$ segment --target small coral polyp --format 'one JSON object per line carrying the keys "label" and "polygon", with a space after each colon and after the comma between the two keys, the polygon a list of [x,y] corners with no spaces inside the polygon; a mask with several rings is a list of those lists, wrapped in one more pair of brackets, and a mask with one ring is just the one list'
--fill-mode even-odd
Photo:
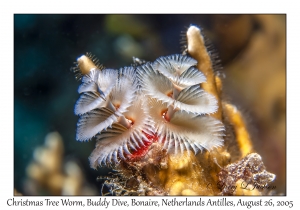
{"label": "small coral polyp", "polygon": [[118,70],[101,68],[96,65],[88,54],[80,57],[77,62],[77,77],[81,77],[82,83],[77,90],[81,95],[75,106],[75,114],[79,116],[76,138],[79,141],[86,141],[96,138],[96,147],[89,158],[91,167],[96,168],[102,165],[114,165],[122,161],[133,161],[147,154],[148,150],[152,143],[157,142],[169,153],[182,154],[186,150],[196,153],[204,149],[209,150],[223,145],[223,135],[224,127],[221,122],[209,115],[217,110],[217,102],[214,96],[201,89],[200,84],[206,81],[204,74],[196,67],[197,61],[190,57],[179,54],[161,57],[152,62],[143,63],[122,68]]}

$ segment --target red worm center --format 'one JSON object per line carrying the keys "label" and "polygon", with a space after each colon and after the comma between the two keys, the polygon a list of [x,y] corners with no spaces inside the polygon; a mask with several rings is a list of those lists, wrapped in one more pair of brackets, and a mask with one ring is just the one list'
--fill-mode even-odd
{"label": "red worm center", "polygon": [[132,151],[128,158],[130,159],[128,160],[134,160],[142,157],[147,154],[148,151],[150,147],[153,142],[157,142],[158,140],[158,136],[155,134],[151,135],[144,132],[143,132],[145,136],[146,136],[149,141],[144,141],[144,145],[140,146],[142,147],[137,148],[137,150]]}

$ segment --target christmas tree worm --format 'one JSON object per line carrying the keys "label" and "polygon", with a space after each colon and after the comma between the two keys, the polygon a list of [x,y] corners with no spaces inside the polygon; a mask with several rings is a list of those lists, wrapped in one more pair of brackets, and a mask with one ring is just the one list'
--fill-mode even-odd
{"label": "christmas tree worm", "polygon": [[[76,140],[83,141],[96,140],[96,146],[89,158],[91,168],[106,166],[112,167],[117,173],[104,178],[110,194],[118,195],[261,195],[263,187],[275,179],[275,175],[266,171],[260,156],[253,151],[253,147],[242,116],[234,106],[222,100],[222,81],[215,73],[212,60],[210,54],[207,50],[204,39],[199,28],[195,26],[190,26],[185,34],[186,46],[182,54],[162,56],[150,63],[134,57],[134,65],[116,70],[103,67],[95,58],[89,54],[78,57],[76,67],[72,68],[76,75],[81,81],[78,91],[81,95],[75,106],[75,114],[79,116],[77,127]],[[235,186],[245,182],[252,186],[260,186],[250,193],[246,190],[229,190],[229,186]]]}

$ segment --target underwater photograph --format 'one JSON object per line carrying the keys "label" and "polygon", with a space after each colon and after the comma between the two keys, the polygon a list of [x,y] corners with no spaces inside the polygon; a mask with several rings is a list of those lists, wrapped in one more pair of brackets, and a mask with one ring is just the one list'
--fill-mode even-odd
{"label": "underwater photograph", "polygon": [[14,14],[14,195],[37,196],[67,195],[72,196],[190,196],[282,196],[286,194],[286,14]]}

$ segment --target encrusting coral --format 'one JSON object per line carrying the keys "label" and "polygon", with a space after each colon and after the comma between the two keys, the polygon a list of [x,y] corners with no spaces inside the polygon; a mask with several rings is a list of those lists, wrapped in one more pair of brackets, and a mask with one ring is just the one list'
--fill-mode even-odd
{"label": "encrusting coral", "polygon": [[[218,183],[222,182],[235,185],[245,182],[254,185],[264,186],[273,181],[275,176],[265,170],[259,154],[252,153],[253,147],[250,138],[241,115],[234,106],[222,101],[222,80],[214,73],[213,62],[205,45],[204,39],[199,28],[195,26],[190,26],[186,34],[187,47],[182,55],[178,54],[160,57],[153,62],[146,62],[134,57],[134,65],[117,70],[104,68],[98,64],[94,64],[90,54],[84,55],[78,58],[77,65],[73,70],[78,78],[82,78],[82,83],[79,87],[78,91],[81,95],[75,106],[75,114],[79,116],[76,138],[80,141],[97,140],[96,147],[89,158],[91,167],[110,166],[117,170],[114,175],[106,177],[105,185],[109,188],[109,192],[116,195],[247,195],[245,191],[237,190],[231,194],[220,187]],[[251,193],[255,195],[261,195],[261,188]],[[255,171],[253,164],[261,168]]]}

